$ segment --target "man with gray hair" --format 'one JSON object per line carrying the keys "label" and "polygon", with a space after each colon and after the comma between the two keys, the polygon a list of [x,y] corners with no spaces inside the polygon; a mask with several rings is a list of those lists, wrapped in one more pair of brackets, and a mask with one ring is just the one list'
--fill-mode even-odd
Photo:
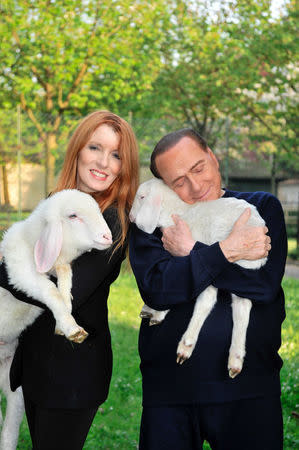
{"label": "man with gray hair", "polygon": [[[282,364],[278,351],[281,341],[281,324],[285,317],[283,292],[281,285],[286,260],[287,242],[283,212],[279,201],[271,194],[264,192],[235,192],[222,188],[221,179],[217,158],[200,135],[192,129],[183,129],[167,135],[158,142],[152,154],[151,169],[155,176],[161,178],[184,201],[190,204],[226,197],[242,198],[255,206],[266,223],[266,227],[250,227],[246,224],[250,216],[250,210],[246,210],[236,222],[229,236],[222,241],[209,245],[194,240],[187,224],[178,217],[174,217],[174,225],[163,230],[156,229],[153,234],[147,234],[133,225],[130,240],[130,260],[143,301],[150,307],[157,310],[170,310],[165,319],[160,325],[149,327],[148,319],[142,319],[139,341],[143,387],[143,410],[140,435],[140,450],[200,450],[206,439],[213,450],[282,450],[283,430],[280,397],[280,379],[279,374]],[[227,358],[231,340],[232,326],[231,293],[250,299],[253,303],[247,335],[247,352],[242,372],[234,379],[230,379],[227,368]],[[218,287],[218,301],[203,326],[191,358],[182,365],[176,363],[176,348],[191,318],[196,297],[210,285]],[[241,259],[253,260],[265,257],[269,258],[265,266],[258,270],[245,269],[233,263]]]}

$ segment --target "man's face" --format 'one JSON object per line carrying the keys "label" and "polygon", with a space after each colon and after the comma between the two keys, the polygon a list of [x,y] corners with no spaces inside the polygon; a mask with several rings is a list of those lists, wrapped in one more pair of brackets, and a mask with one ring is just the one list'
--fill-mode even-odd
{"label": "man's face", "polygon": [[222,196],[221,185],[221,179],[218,162],[215,156],[210,149],[203,151],[195,140],[189,137],[183,137],[176,145],[165,152],[156,157],[156,166],[160,175],[168,186],[176,192],[181,199],[187,203],[192,204],[201,201],[215,200]]}

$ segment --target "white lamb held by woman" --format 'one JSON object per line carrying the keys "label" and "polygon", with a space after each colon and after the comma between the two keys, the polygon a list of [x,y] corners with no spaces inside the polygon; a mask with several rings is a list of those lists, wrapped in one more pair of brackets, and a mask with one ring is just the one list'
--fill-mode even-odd
{"label": "white lamb held by woman", "polygon": [[[1,253],[5,262],[10,283],[16,288],[24,292],[29,296],[44,304],[51,310],[56,321],[56,333],[65,335],[68,340],[80,343],[88,336],[87,332],[77,324],[71,313],[72,309],[71,297],[72,275],[71,262],[83,253],[92,249],[104,250],[111,246],[112,242],[111,232],[101,213],[100,209],[97,203],[90,195],[74,189],[59,191],[41,202],[28,218],[13,225],[5,232],[1,247]],[[41,313],[43,309],[17,300],[11,293],[0,287],[0,388],[6,396],[7,404],[5,420],[2,427],[0,443],[0,450],[14,450],[17,444],[19,428],[24,412],[23,398],[21,387],[14,392],[10,390],[9,371],[20,333],[33,322]],[[57,286],[50,280],[49,275],[57,276]],[[1,407],[0,409],[0,425],[2,421]]]}
{"label": "white lamb held by woman", "polygon": [[[230,233],[235,222],[247,207],[251,209],[251,214],[248,222],[248,226],[263,226],[265,223],[254,206],[243,200],[232,198],[222,198],[206,202],[200,202],[191,205],[182,201],[175,192],[168,187],[162,180],[154,178],[139,185],[130,214],[130,220],[135,223],[142,230],[150,234],[158,227],[167,227],[173,225],[172,214],[179,215],[189,226],[194,239],[208,245],[224,240]],[[232,379],[241,372],[245,355],[246,335],[252,303],[249,299],[241,298],[232,293],[232,306],[233,326],[231,346],[229,352],[228,365],[229,374]],[[195,347],[202,326],[217,301],[217,288],[209,286],[197,297],[193,314],[187,329],[178,345],[177,352],[177,362],[181,364],[190,357]],[[168,311],[156,311],[144,304],[141,313],[141,317],[149,317],[151,325],[159,323],[164,319]],[[235,263],[248,269],[258,269],[266,263],[266,257],[255,261],[240,260]]]}

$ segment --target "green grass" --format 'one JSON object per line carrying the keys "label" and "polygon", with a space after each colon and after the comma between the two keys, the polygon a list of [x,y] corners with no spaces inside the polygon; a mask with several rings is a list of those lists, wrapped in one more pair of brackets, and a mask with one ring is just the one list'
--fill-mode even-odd
{"label": "green grass", "polygon": [[[114,366],[109,397],[107,401],[100,407],[90,431],[84,449],[88,450],[103,450],[118,449],[125,450],[137,448],[141,407],[141,378],[139,370],[139,359],[137,350],[138,332],[140,320],[138,316],[142,303],[133,276],[127,272],[123,272],[112,287],[109,302],[109,314],[114,356]],[[298,414],[298,397],[295,390],[298,386],[298,362],[299,346],[298,313],[295,306],[298,302],[299,280],[288,278],[283,281],[286,299],[287,318],[283,325],[281,355],[285,362],[281,373],[282,385],[282,398],[284,421],[284,450],[294,450],[299,445],[298,420],[292,414],[295,410]],[[18,450],[31,450],[26,420],[24,417],[21,429]],[[209,449],[208,443],[203,448]]]}
{"label": "green grass", "polygon": [[[299,411],[299,397],[298,393],[299,371],[299,328],[298,330],[299,320],[298,304],[299,296],[299,280],[288,278],[283,280],[283,287],[285,292],[287,317],[283,324],[282,333],[282,345],[280,351],[284,364],[281,372],[282,390],[282,401],[284,421],[284,450],[292,450],[299,447],[298,417]],[[294,413],[298,414],[296,419]]]}

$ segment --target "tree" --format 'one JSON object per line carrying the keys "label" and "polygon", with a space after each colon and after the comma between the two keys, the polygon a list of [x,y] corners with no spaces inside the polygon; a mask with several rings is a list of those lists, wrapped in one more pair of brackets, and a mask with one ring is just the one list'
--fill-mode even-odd
{"label": "tree", "polygon": [[[275,193],[277,172],[282,169],[287,169],[290,174],[298,173],[299,163],[297,121],[298,93],[298,45],[296,41],[296,23],[298,19],[298,11],[296,3],[292,0],[285,3],[285,8],[278,20],[268,20],[264,23],[259,24],[259,29],[256,33],[256,37],[248,42],[248,53],[256,62],[252,70],[254,83],[239,89],[240,99],[239,116],[243,123],[250,122],[250,136],[256,149],[263,155],[269,156],[272,184],[272,192]],[[250,30],[246,30],[246,35],[250,35]]]}
{"label": "tree", "polygon": [[200,132],[213,148],[217,142],[224,142],[226,119],[228,115],[231,122],[235,120],[245,127],[254,122],[256,134],[252,136],[256,144],[258,138],[272,145],[263,145],[263,152],[269,148],[275,155],[272,160],[280,164],[286,163],[287,159],[294,160],[296,153],[295,136],[296,84],[295,79],[298,73],[293,61],[298,60],[298,47],[295,40],[297,14],[294,0],[287,2],[281,17],[273,17],[270,0],[239,0],[235,2],[225,1],[217,3],[209,1],[191,1],[180,0],[175,3],[172,19],[167,38],[168,45],[163,47],[163,66],[151,92],[147,93],[144,100],[145,110],[156,111],[156,115],[178,118],[182,125],[189,124]]}
{"label": "tree", "polygon": [[10,195],[8,179],[9,177],[9,172],[8,167],[12,168],[14,165],[22,163],[40,164],[43,159],[43,150],[41,142],[39,142],[32,123],[26,116],[22,115],[19,107],[14,110],[0,110],[0,153],[1,187],[3,194],[3,206],[8,209],[10,208]]}
{"label": "tree", "polygon": [[20,101],[23,109],[34,124],[45,146],[46,184],[45,189],[48,193],[53,186],[55,159],[55,151],[60,135],[64,118],[74,114],[81,115],[93,109],[108,108],[115,109],[120,99],[148,88],[157,75],[160,66],[159,47],[164,38],[162,29],[167,21],[167,9],[163,0],[153,0],[150,5],[144,0],[135,1],[125,0],[41,0],[37,3],[33,0],[7,1],[1,5],[0,57],[2,64],[0,75],[0,87],[6,94],[6,98],[1,104],[6,107]]}

